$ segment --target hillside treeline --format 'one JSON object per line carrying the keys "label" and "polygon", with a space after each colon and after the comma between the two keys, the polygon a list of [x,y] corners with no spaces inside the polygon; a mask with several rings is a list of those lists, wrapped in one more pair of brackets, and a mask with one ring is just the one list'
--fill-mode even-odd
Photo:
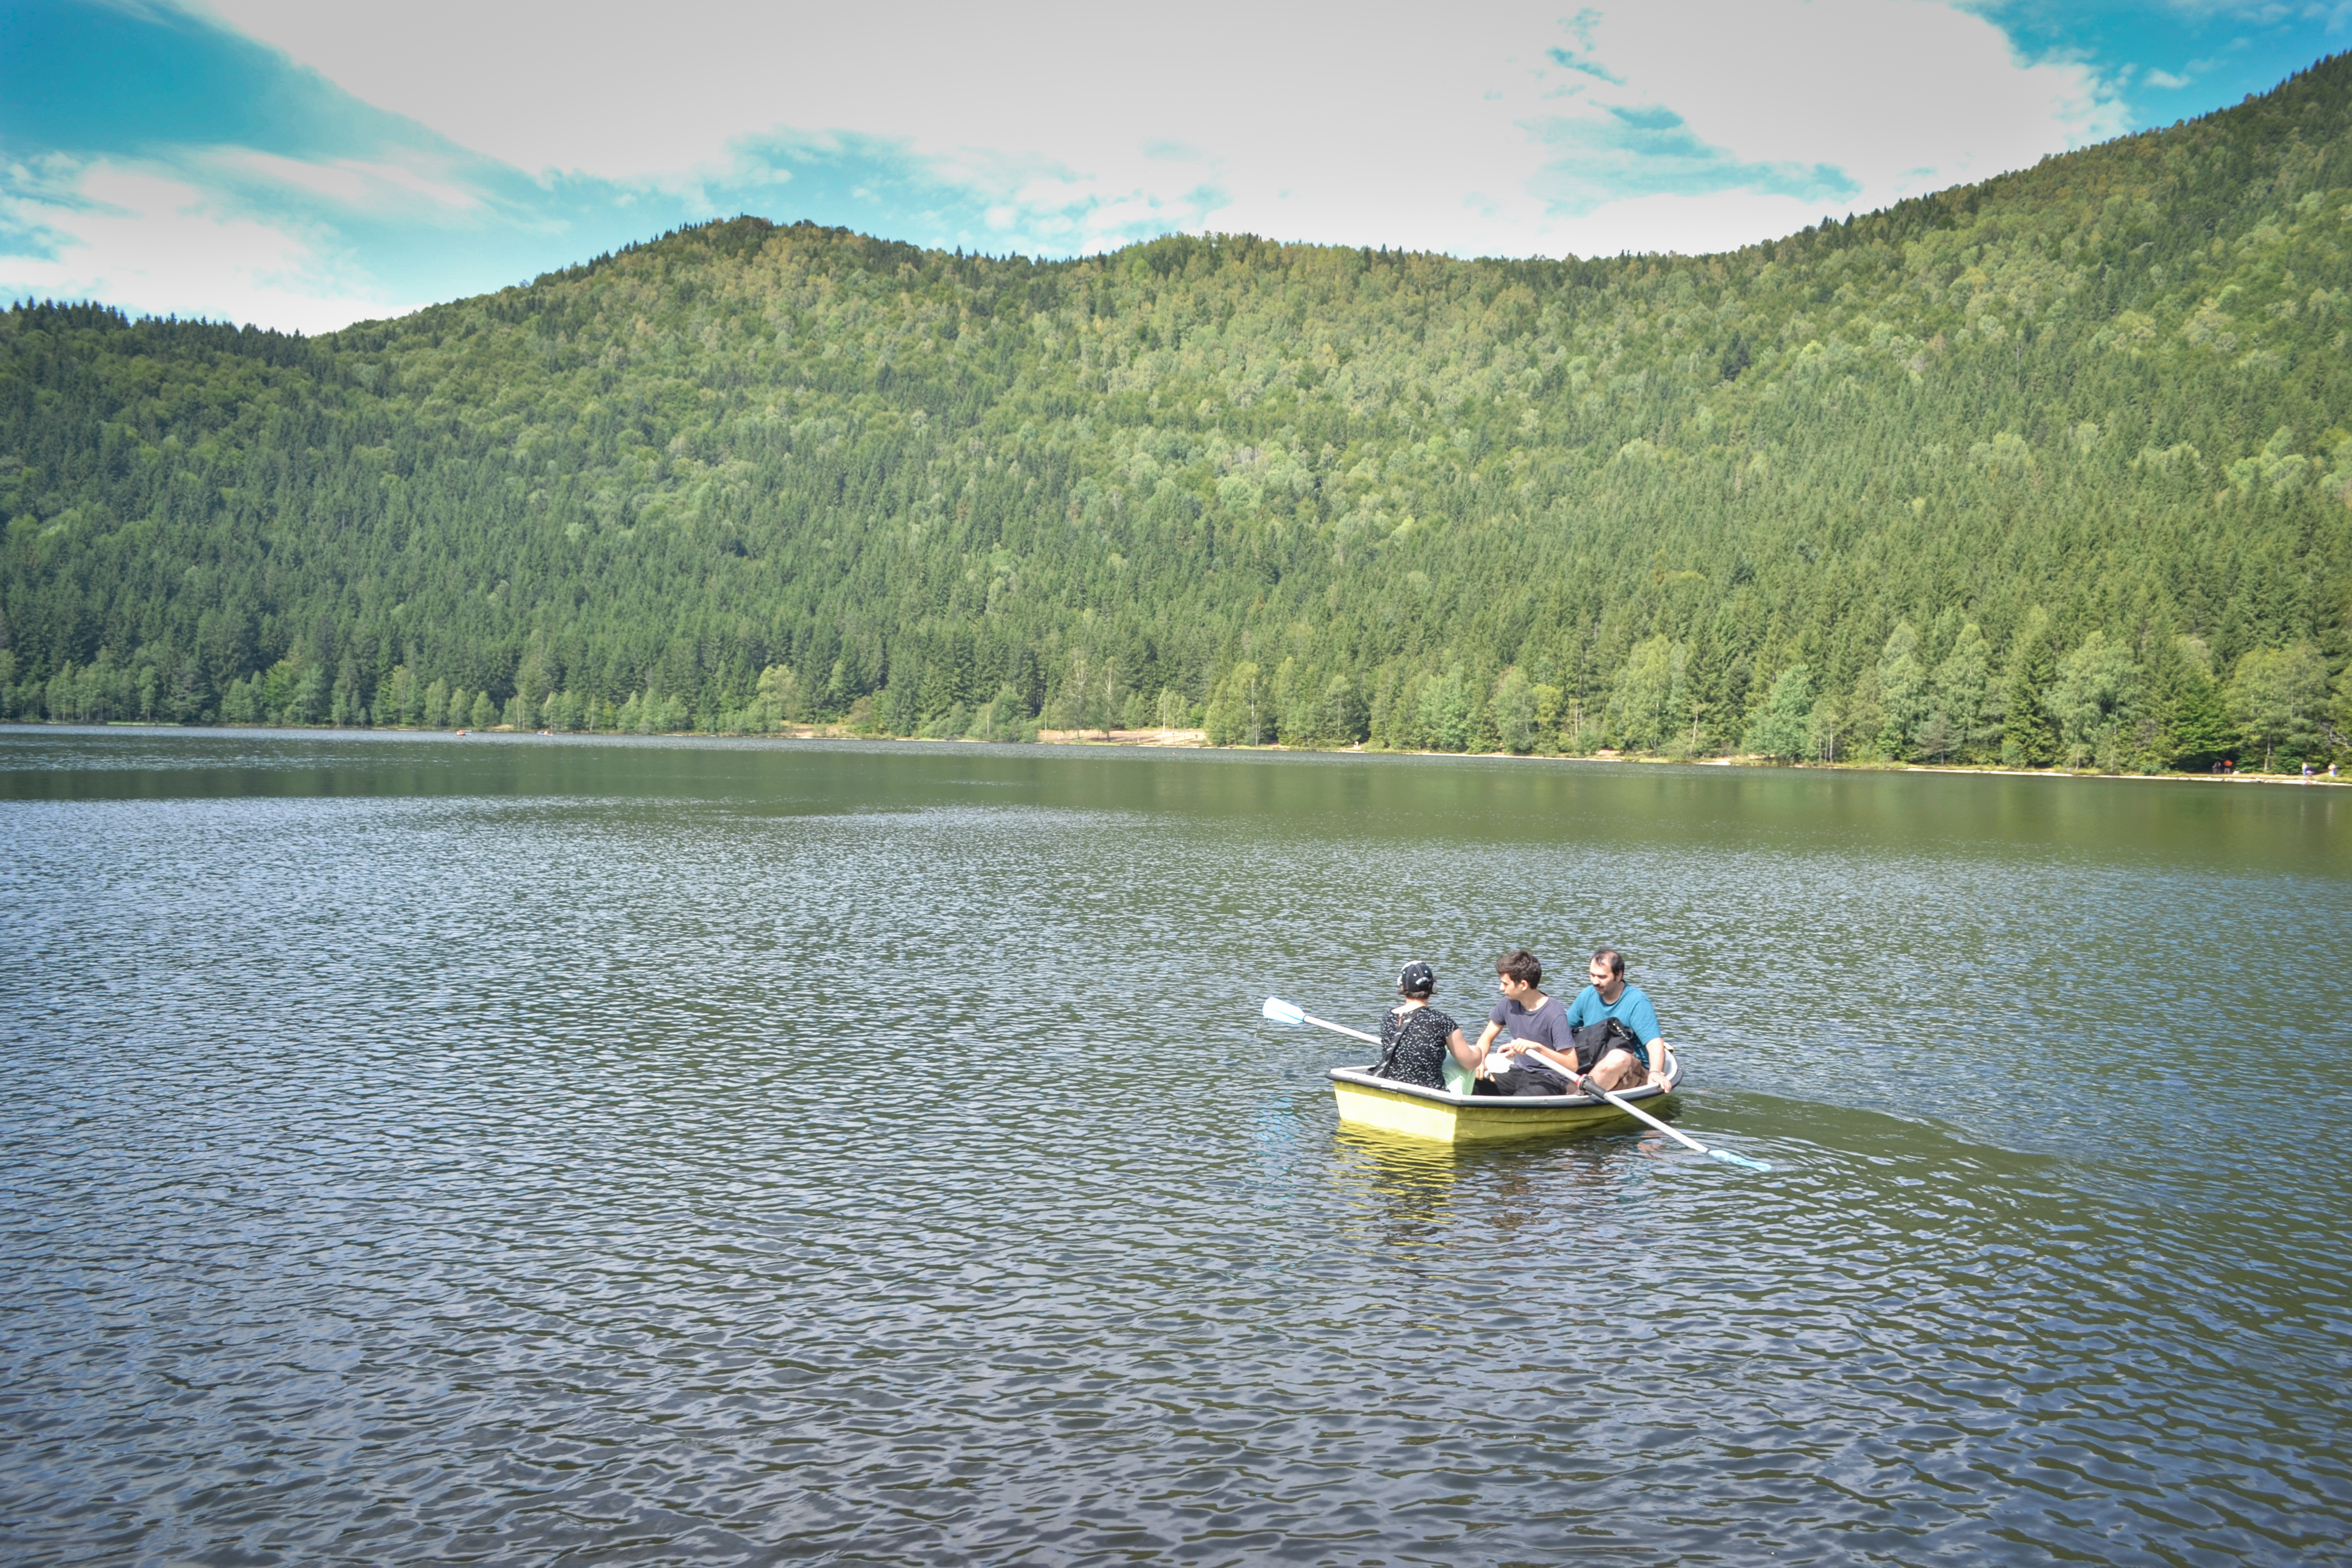
{"label": "hillside treeline", "polygon": [[681,232],[516,288],[314,339],[36,303],[0,316],[0,718],[742,731],[825,720],[873,733],[1008,736],[1050,728],[1202,723],[1219,742],[1980,760],[2143,768],[2297,763],[2344,749],[2352,722],[2352,57],[2336,57],[2243,106],[1727,255],[1520,262],[1183,236],[1061,264],[927,251],[838,230],[745,218]]}

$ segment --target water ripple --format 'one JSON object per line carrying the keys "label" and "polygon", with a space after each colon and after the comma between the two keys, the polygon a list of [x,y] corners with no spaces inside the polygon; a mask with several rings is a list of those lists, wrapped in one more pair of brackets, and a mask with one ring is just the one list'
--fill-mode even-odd
{"label": "water ripple", "polygon": [[[1562,775],[1476,764],[1123,763],[963,749],[521,748],[34,736],[0,813],[0,1166],[2,1538],[13,1562],[1475,1563],[2346,1561],[2347,1327],[2340,1040],[2352,900],[2328,855],[2165,855],[2164,832],[2205,835],[2204,815],[2052,825],[2048,781],[2000,782],[1908,829],[1868,791],[1804,796],[1661,769]],[[1444,1005],[1474,1019],[1492,951],[1525,940],[1565,965],[1600,939],[1626,944],[1695,1069],[1683,1125],[1773,1161],[1769,1179],[1723,1170],[1648,1133],[1455,1153],[1337,1130],[1320,1070],[1350,1047],[1257,1021],[1263,994],[1369,1023],[1403,955],[1437,963]],[[2238,1014],[2207,910],[2263,963],[2261,1042],[2210,1044]]]}

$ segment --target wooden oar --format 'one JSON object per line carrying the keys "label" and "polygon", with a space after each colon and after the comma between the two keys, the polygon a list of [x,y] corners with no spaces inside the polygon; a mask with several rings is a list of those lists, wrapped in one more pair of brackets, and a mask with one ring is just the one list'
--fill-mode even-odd
{"label": "wooden oar", "polygon": [[[1696,1152],[1725,1163],[1769,1173],[1771,1165],[1727,1150],[1708,1148],[1645,1112],[1612,1092],[1591,1081],[1588,1074],[1580,1085],[1581,1092],[1601,1097],[1618,1109],[1674,1139]],[[1263,1016],[1282,1023],[1313,1025],[1377,1045],[1378,1037],[1306,1014],[1295,1005],[1269,996],[1263,1005]]]}

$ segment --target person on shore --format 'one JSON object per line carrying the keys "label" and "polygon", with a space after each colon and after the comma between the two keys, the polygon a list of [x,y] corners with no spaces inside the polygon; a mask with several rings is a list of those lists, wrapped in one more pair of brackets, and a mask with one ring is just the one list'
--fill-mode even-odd
{"label": "person on shore", "polygon": [[1496,960],[1495,967],[1502,1000],[1492,1008],[1475,1050],[1482,1063],[1499,1039],[1504,1050],[1517,1058],[1517,1065],[1479,1081],[1473,1092],[1502,1096],[1559,1095],[1573,1093],[1570,1078],[1577,1069],[1574,1037],[1560,1002],[1540,990],[1541,963],[1526,949],[1515,949]]}
{"label": "person on shore", "polygon": [[1381,1058],[1373,1068],[1374,1075],[1430,1089],[1445,1089],[1444,1064],[1448,1054],[1462,1068],[1475,1072],[1482,1057],[1468,1043],[1453,1018],[1428,1005],[1436,984],[1433,969],[1426,963],[1416,961],[1405,964],[1398,979],[1398,993],[1405,999],[1383,1017],[1380,1034]]}
{"label": "person on shore", "polygon": [[1567,1010],[1567,1020],[1575,1036],[1579,1070],[1570,1079],[1580,1088],[1587,1078],[1602,1089],[1620,1090],[1642,1086],[1663,1068],[1663,1040],[1654,1008],[1643,990],[1625,982],[1622,952],[1610,946],[1595,951],[1588,970],[1591,981]]}

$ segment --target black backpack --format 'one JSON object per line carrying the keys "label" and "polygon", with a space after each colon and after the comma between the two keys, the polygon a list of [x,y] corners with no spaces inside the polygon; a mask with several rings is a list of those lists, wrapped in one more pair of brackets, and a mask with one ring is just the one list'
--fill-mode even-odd
{"label": "black backpack", "polygon": [[1642,1053],[1638,1038],[1620,1019],[1609,1017],[1575,1030],[1574,1047],[1579,1075],[1591,1072],[1611,1048],[1621,1047],[1638,1056]]}

